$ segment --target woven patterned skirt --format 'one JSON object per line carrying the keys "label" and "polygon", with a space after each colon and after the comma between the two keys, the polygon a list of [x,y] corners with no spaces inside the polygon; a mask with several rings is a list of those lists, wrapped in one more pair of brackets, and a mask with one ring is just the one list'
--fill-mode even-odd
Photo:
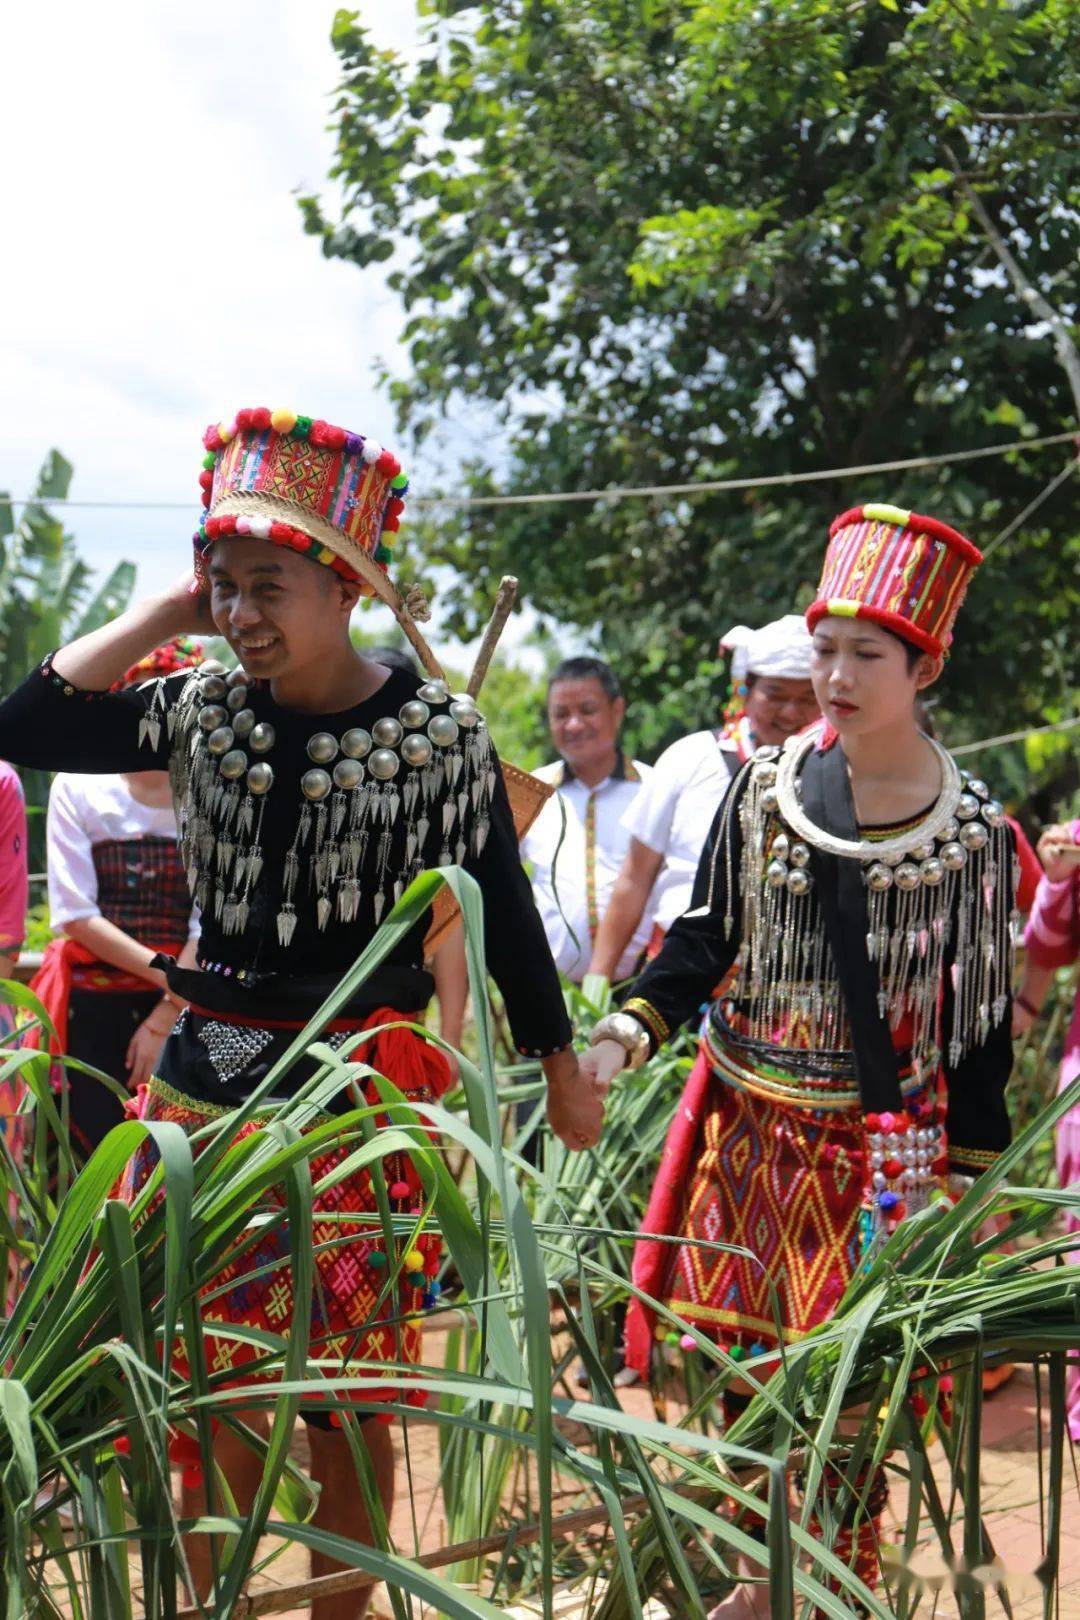
{"label": "woven patterned skirt", "polygon": [[[385,1364],[418,1363],[421,1349],[420,1313],[434,1302],[440,1259],[440,1237],[423,1233],[415,1242],[397,1239],[398,1253],[389,1252],[380,1222],[371,1174],[385,1176],[392,1211],[400,1215],[416,1214],[421,1205],[421,1183],[408,1156],[396,1155],[315,1193],[313,1205],[314,1284],[311,1303],[309,1355],[324,1376],[370,1377],[373,1369]],[[281,1373],[264,1374],[254,1365],[267,1351],[227,1331],[231,1325],[287,1336],[295,1313],[284,1187],[273,1187],[261,1202],[258,1243],[247,1246],[239,1239],[236,1254],[204,1288],[202,1316],[208,1369],[231,1386],[253,1384]],[[411,1032],[397,1029],[360,1048],[356,1055],[393,1079],[410,1102],[431,1102],[445,1087],[445,1059]],[[139,1101],[140,1118],[176,1123],[190,1136],[230,1111],[154,1078]],[[158,1162],[155,1147],[147,1140],[130,1163],[117,1192],[131,1203]],[[357,1145],[352,1140],[314,1156],[309,1162],[314,1185],[330,1175]],[[401,1397],[390,1372],[384,1387],[342,1395],[361,1404]],[[266,1118],[256,1116],[237,1131],[238,1140],[260,1127]],[[179,1344],[175,1364],[182,1377],[188,1369],[184,1345]],[[404,1016],[387,1010],[377,1015],[379,1021]],[[399,1281],[387,1285],[400,1261]],[[423,1404],[420,1396],[407,1396],[411,1404]]]}
{"label": "woven patterned skirt", "polygon": [[[833,1315],[872,1239],[866,1200],[871,1171],[865,1124],[853,1075],[798,1074],[759,1062],[706,1036],[672,1128],[634,1262],[634,1282],[714,1340],[756,1353],[802,1336]],[[643,1372],[648,1361],[643,1327],[651,1320],[638,1301],[628,1324],[628,1359]],[[930,1105],[929,1093],[904,1069],[901,1082],[906,1107],[922,1111]],[[648,1241],[648,1232],[665,1232],[683,1241],[663,1247]],[[675,1338],[661,1324],[656,1336]]]}

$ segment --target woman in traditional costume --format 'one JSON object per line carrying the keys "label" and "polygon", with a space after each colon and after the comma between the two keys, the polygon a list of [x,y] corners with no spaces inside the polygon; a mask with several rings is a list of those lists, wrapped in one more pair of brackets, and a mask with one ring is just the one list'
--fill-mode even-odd
{"label": "woman in traditional costume", "polygon": [[[481,885],[488,953],[518,1047],[546,1069],[551,1126],[575,1149],[596,1141],[603,1111],[593,1087],[581,1085],[559,982],[520,862],[506,788],[488,729],[472,698],[451,696],[443,679],[389,670],[359,654],[349,639],[350,614],[362,594],[382,596],[435,663],[385,572],[407,482],[395,457],[373,440],[294,413],[254,409],[207,431],[201,484],[206,513],[196,538],[196,579],[215,627],[241,660],[232,672],[214,663],[117,694],[108,690],[129,664],[171,635],[211,628],[188,579],[50,657],[0,708],[0,751],[38,767],[117,772],[169,768],[189,885],[203,921],[196,969],[157,958],[172,991],[191,1004],[168,1039],[141,1114],[197,1131],[248,1097],[364,949],[414,876],[442,864],[465,866]],[[420,1359],[417,1310],[437,1292],[438,1239],[427,1236],[403,1255],[403,1285],[375,1312],[390,1262],[380,1231],[337,1223],[337,1246],[318,1245],[311,1334],[324,1363],[347,1374],[387,1361]],[[284,1217],[213,1302],[215,1363],[241,1383],[258,1347],[222,1334],[222,1323],[285,1332],[294,1309]],[[424,918],[392,949],[325,1031],[332,1045],[358,1032],[421,1017],[433,988],[423,964]],[[347,1438],[332,1425],[324,1407],[306,1408],[314,1475],[323,1486],[313,1522],[332,1532],[370,1540]],[[448,1065],[436,1048],[398,1027],[359,1045],[356,1056],[391,1078],[409,1098],[432,1099],[447,1086]],[[262,1463],[223,1426],[215,1450],[243,1511],[258,1484]],[[315,1195],[314,1212],[371,1214],[378,1206],[365,1170]],[[385,1504],[392,1496],[393,1453],[385,1430],[369,1421],[362,1427]],[[391,1207],[402,1215],[419,1209],[420,1178],[405,1157],[388,1176]],[[125,1196],[134,1197],[154,1162],[149,1144],[128,1168]],[[211,1580],[206,1537],[197,1537],[189,1553],[201,1594]],[[204,1507],[202,1479],[189,1469],[183,1512],[197,1515]],[[312,1161],[316,1184],[346,1154],[344,1147]],[[293,1090],[313,1072],[301,1061],[281,1086]],[[313,1613],[321,1620],[335,1613],[328,1598]]]}
{"label": "woman in traditional costume", "polygon": [[[830,1317],[862,1259],[954,1173],[977,1175],[1008,1144],[1010,1129],[1003,1095],[1011,1064],[1009,1007],[1014,881],[1012,840],[1001,806],[918,727],[915,698],[939,676],[966,584],[982,556],[971,543],[943,523],[889,506],[867,506],[844,513],[832,525],[821,586],[806,618],[813,635],[812,676],[824,721],[778,748],[759,749],[724,800],[699,867],[691,903],[622,1010],[599,1021],[583,1065],[603,1088],[621,1067],[639,1065],[702,1005],[731,968],[735,979],[704,1016],[699,1055],[669,1134],[642,1232],[686,1238],[683,1245],[639,1242],[632,1269],[635,1285],[741,1359],[803,1334]],[[628,1362],[646,1372],[654,1340],[654,1316],[635,1298],[627,1320]],[[861,1524],[856,1568],[867,1581],[875,1574],[877,1525],[873,1516]]]}
{"label": "woman in traditional costume", "polygon": [[[56,934],[31,985],[45,1006],[57,1035],[51,1049],[106,1073],[135,1091],[149,1080],[183,1003],[172,997],[162,971],[150,964],[162,953],[178,956],[186,965],[194,965],[198,926],[177,844],[177,826],[167,771],[159,770],[109,774],[59,772],[52,782],[49,800],[46,841],[50,922]],[[70,1131],[77,1151],[88,1155],[125,1116],[123,1100],[99,1082],[73,1067],[67,1071]],[[204,655],[192,641],[176,637],[127,670],[115,690],[137,687],[156,678],[197,667]]]}

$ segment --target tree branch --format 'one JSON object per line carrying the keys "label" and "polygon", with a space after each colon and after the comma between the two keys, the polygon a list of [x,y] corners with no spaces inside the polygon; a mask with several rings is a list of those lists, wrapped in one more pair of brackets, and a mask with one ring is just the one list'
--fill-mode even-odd
{"label": "tree branch", "polygon": [[1065,321],[1027,276],[977,193],[966,179],[956,155],[946,143],[944,150],[959,187],[979,221],[985,235],[1013,285],[1017,295],[1039,319],[1046,322],[1053,332],[1055,352],[1065,372],[1071,389],[1076,417],[1080,420],[1080,353]]}

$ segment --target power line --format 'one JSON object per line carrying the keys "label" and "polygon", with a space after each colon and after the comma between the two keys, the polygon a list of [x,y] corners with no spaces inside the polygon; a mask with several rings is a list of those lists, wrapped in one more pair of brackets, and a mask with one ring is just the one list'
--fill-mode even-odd
{"label": "power line", "polygon": [[955,756],[965,755],[1012,743],[1024,741],[1033,736],[1049,733],[1065,731],[1080,725],[1080,716],[1074,716],[1065,720],[989,738],[978,741],[949,748],[949,753]]}
{"label": "power line", "polygon": [[[886,462],[812,471],[644,486],[622,486],[575,491],[559,491],[487,496],[453,495],[420,496],[409,500],[410,510],[446,507],[479,509],[516,506],[647,499],[797,485],[867,476],[874,474],[953,464],[1024,451],[1037,450],[1075,440],[1076,435],[1070,431],[976,449],[892,460]],[[40,497],[15,497],[0,493],[0,504],[15,506],[63,506],[76,509],[195,511],[196,501],[105,500]]]}
{"label": "power line", "polygon": [[982,552],[984,561],[1032,515],[1080,465],[1080,461],[1072,458],[1061,470],[1029,504],[1026,508],[1005,527]]}

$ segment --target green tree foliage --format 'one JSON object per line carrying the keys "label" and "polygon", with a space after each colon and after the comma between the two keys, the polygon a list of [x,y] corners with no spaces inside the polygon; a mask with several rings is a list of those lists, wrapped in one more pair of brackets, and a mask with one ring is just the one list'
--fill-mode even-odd
{"label": "green tree foliage", "polygon": [[[0,494],[0,694],[8,694],[38,662],[57,647],[108,622],[127,606],[136,580],[133,564],[120,562],[95,591],[93,569],[78,555],[75,539],[48,509],[48,501],[67,497],[74,467],[54,448],[41,467],[30,504],[23,507],[17,523],[8,494]],[[43,811],[48,799],[49,773],[23,769],[22,776],[30,812],[31,865],[41,870],[44,858]]]}
{"label": "green tree foliage", "polygon": [[[1051,337],[1004,272],[971,197],[976,197],[1037,288],[1069,324],[1076,318],[1078,71],[1072,0],[890,0],[844,7],[827,0],[699,0],[428,0],[423,44],[407,56],[377,49],[355,13],[339,12],[332,35],[344,71],[334,111],[341,207],[304,197],[304,221],[328,254],[364,266],[393,258],[390,279],[407,308],[408,379],[391,385],[402,421],[420,438],[450,406],[492,424],[491,453],[465,472],[475,493],[575,490],[791,473],[983,447],[1074,427],[1074,404]],[[594,631],[654,720],[655,742],[716,713],[716,634],[736,619],[759,623],[809,598],[830,517],[860,500],[883,499],[944,515],[985,543],[1036,496],[1069,454],[1066,447],[865,479],[667,499],[475,510],[425,526],[416,538],[424,559],[456,570],[455,627],[474,632],[501,572],[520,574],[525,599],[541,613]],[[1069,669],[1080,553],[1080,480],[1071,480],[997,553],[977,583],[944,693],[955,737],[1068,710],[1074,699]]]}

